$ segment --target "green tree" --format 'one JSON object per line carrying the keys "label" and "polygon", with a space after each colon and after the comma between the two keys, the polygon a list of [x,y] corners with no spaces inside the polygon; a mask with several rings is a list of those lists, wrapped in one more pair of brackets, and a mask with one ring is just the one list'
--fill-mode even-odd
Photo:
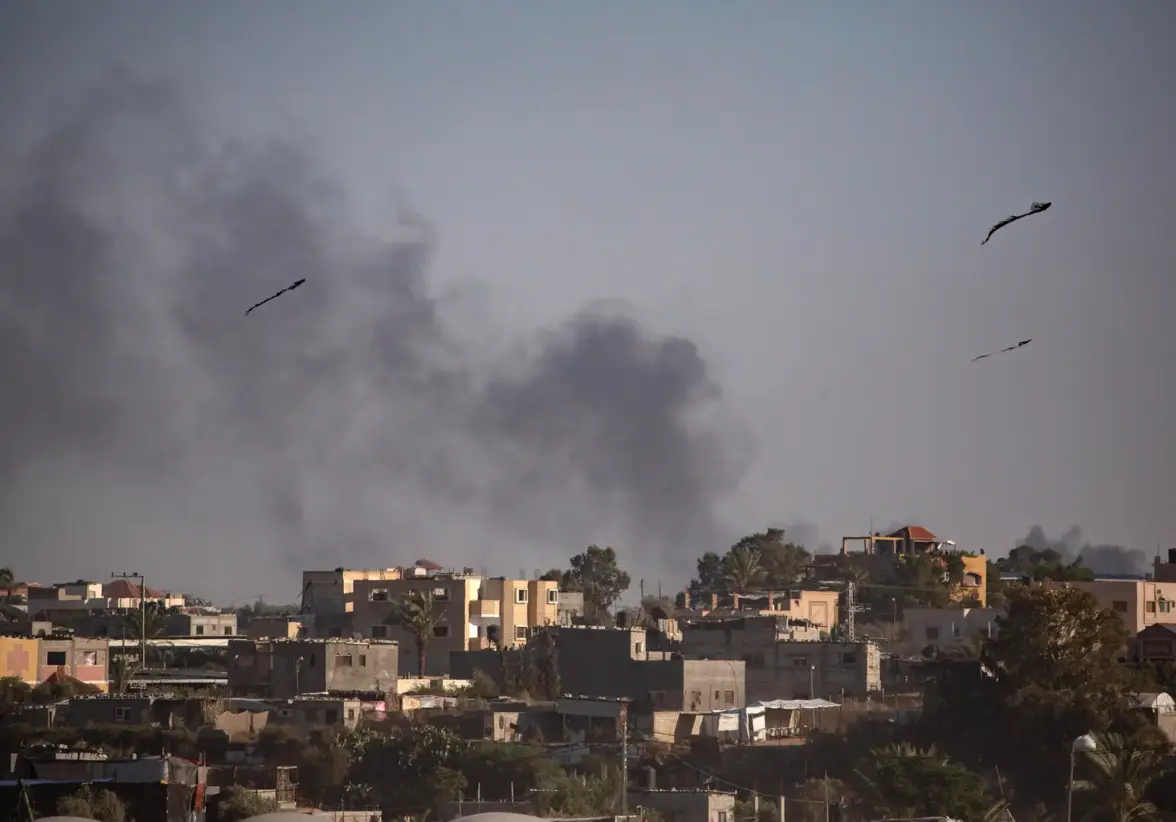
{"label": "green tree", "polygon": [[455,799],[467,786],[467,780],[460,769],[470,746],[451,730],[431,725],[417,725],[398,735],[380,735],[367,738],[349,775],[350,783],[371,785],[374,797],[381,808],[387,813],[423,812],[436,806],[437,802]]}
{"label": "green tree", "polygon": [[1073,785],[1076,791],[1086,794],[1090,801],[1090,812],[1084,817],[1092,822],[1151,822],[1161,817],[1158,807],[1144,797],[1149,786],[1165,772],[1167,751],[1155,744],[1143,745],[1136,739],[1123,734],[1101,733],[1094,736],[1095,750],[1079,754],[1076,761],[1076,770],[1083,777]]}
{"label": "green tree", "polygon": [[969,822],[983,822],[993,804],[985,780],[962,765],[942,755],[935,748],[919,749],[903,743],[874,749],[866,766],[857,772],[859,793],[868,809],[869,818],[914,818],[932,816],[946,816]]}
{"label": "green tree", "polygon": [[12,569],[8,567],[0,567],[0,588],[6,589],[4,602],[11,602],[12,598],[11,587],[15,585],[16,580]]}
{"label": "green tree", "polygon": [[[1012,780],[1017,808],[1026,810],[1040,803],[1057,807],[1067,780],[1072,741],[1085,733],[1115,729],[1137,734],[1143,722],[1130,708],[1118,655],[1126,640],[1125,628],[1113,612],[1102,609],[1089,593],[1069,586],[1010,586],[1008,612],[997,619],[997,636],[984,642],[979,661],[941,661],[924,700],[924,725],[931,736],[960,757],[993,763]],[[1016,729],[1017,745],[1008,745],[1006,731]]]}
{"label": "green tree", "polygon": [[811,555],[803,546],[785,541],[785,529],[769,528],[763,532],[746,536],[733,545],[728,555],[738,549],[744,549],[757,553],[764,572],[764,584],[773,589],[786,589],[799,582],[811,560]]}
{"label": "green tree", "polygon": [[412,636],[417,653],[419,675],[424,676],[426,671],[427,653],[428,646],[438,627],[446,623],[446,617],[442,604],[439,606],[431,589],[411,591],[396,602],[389,620],[391,624],[399,625]]}
{"label": "green tree", "polygon": [[24,705],[29,704],[32,700],[33,687],[18,677],[9,676],[0,678],[0,716],[18,713]]}
{"label": "green tree", "polygon": [[758,551],[744,546],[736,546],[723,558],[723,567],[729,590],[739,594],[758,588],[765,579],[766,573],[761,563],[761,557]]}
{"label": "green tree", "polygon": [[699,597],[722,592],[726,590],[726,581],[723,569],[723,558],[718,554],[712,551],[707,551],[697,561],[697,577],[690,582],[689,591],[692,597]]}
{"label": "green tree", "polygon": [[240,822],[262,814],[278,812],[279,808],[278,804],[274,798],[260,795],[256,792],[237,786],[231,786],[223,789],[217,804],[217,818],[223,822]]}
{"label": "green tree", "polygon": [[856,802],[856,795],[851,785],[843,780],[832,778],[810,778],[786,793],[785,818],[789,822],[823,822],[832,816],[826,816],[826,801],[830,806]]}
{"label": "green tree", "polygon": [[60,799],[57,804],[57,814],[64,816],[72,816],[95,820],[99,822],[126,822],[127,816],[125,805],[114,792],[104,789],[95,789],[90,785],[86,785],[77,791]]}
{"label": "green tree", "polygon": [[996,560],[996,565],[1001,573],[1010,574],[1014,573],[1029,577],[1033,581],[1051,580],[1056,581],[1088,581],[1094,578],[1093,571],[1084,565],[1081,556],[1068,563],[1062,554],[1053,549],[1039,550],[1027,545],[1022,545],[1010,551],[1009,556]]}
{"label": "green tree", "polygon": [[610,609],[623,592],[630,588],[630,575],[618,567],[616,550],[610,547],[601,548],[593,544],[584,552],[571,558],[570,563],[570,575],[584,595],[586,609],[592,617],[598,619]]}

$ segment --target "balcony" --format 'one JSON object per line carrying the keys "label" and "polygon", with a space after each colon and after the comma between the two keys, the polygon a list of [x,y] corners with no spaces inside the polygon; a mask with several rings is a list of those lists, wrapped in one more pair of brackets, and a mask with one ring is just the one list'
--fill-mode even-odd
{"label": "balcony", "polygon": [[470,619],[471,623],[481,626],[488,624],[497,624],[500,620],[500,603],[496,600],[487,600],[479,599],[470,601]]}

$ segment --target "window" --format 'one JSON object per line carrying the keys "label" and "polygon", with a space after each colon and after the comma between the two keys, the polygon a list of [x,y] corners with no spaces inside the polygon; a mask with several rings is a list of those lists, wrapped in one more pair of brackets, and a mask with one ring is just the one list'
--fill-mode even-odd
{"label": "window", "polygon": [[702,695],[701,691],[696,690],[691,692],[691,706],[693,710],[701,706],[702,699]]}
{"label": "window", "polygon": [[557,589],[552,588],[547,590],[547,601],[549,605],[554,605],[558,604],[558,600],[559,598]]}
{"label": "window", "polygon": [[223,630],[223,635],[228,636],[232,635],[232,627],[230,626],[225,626]]}
{"label": "window", "polygon": [[842,664],[848,666],[852,666],[857,664],[857,656],[856,652],[846,652],[842,654]]}
{"label": "window", "polygon": [[316,655],[312,653],[307,657],[310,667],[316,667]]}
{"label": "window", "polygon": [[743,660],[747,668],[763,668],[765,665],[764,653],[759,652],[748,654],[743,656]]}
{"label": "window", "polygon": [[349,654],[336,655],[335,662],[335,667],[353,667],[353,657]]}
{"label": "window", "polygon": [[205,632],[205,625],[196,625],[195,628],[195,635],[199,636],[203,636]]}
{"label": "window", "polygon": [[656,709],[664,705],[666,697],[666,693],[663,691],[650,691],[648,695],[650,703],[654,709]]}
{"label": "window", "polygon": [[715,690],[714,693],[714,699],[717,703],[721,698],[721,693],[719,690]]}
{"label": "window", "polygon": [[339,714],[337,710],[329,709],[325,711],[325,725],[333,725],[339,722]]}
{"label": "window", "polygon": [[528,630],[526,626],[516,626],[515,631],[515,640],[526,640],[528,635]]}
{"label": "window", "polygon": [[445,587],[436,587],[432,589],[433,597],[436,601],[447,601],[449,598],[449,590]]}
{"label": "window", "polygon": [[524,588],[519,588],[515,590],[515,602],[518,604],[524,604],[528,602],[528,591]]}
{"label": "window", "polygon": [[438,625],[433,628],[433,634],[434,638],[447,638],[449,635],[449,625]]}
{"label": "window", "polygon": [[728,822],[728,812],[724,811],[716,812],[716,822]]}
{"label": "window", "polygon": [[98,651],[81,651],[81,659],[79,664],[87,666],[98,666]]}
{"label": "window", "polygon": [[643,653],[643,642],[635,642],[634,649],[635,653],[639,655]]}
{"label": "window", "polygon": [[388,633],[388,629],[386,625],[375,625],[370,627],[370,634],[372,638],[378,638],[382,639],[387,637]]}
{"label": "window", "polygon": [[355,709],[347,709],[347,722],[351,722],[355,720],[355,716],[356,714]]}
{"label": "window", "polygon": [[130,722],[132,719],[132,712],[130,707],[116,707],[114,710],[114,718],[116,722]]}
{"label": "window", "polygon": [[939,639],[939,628],[936,626],[928,626],[925,630],[925,639],[934,641]]}
{"label": "window", "polygon": [[952,629],[954,637],[959,638],[961,634],[960,625],[953,623]]}
{"label": "window", "polygon": [[49,666],[64,666],[68,664],[66,651],[48,651],[46,663]]}
{"label": "window", "polygon": [[390,602],[390,597],[388,589],[372,589],[369,595],[369,601],[374,602]]}
{"label": "window", "polygon": [[1128,605],[1127,601],[1121,600],[1115,600],[1112,604],[1113,610],[1120,613],[1126,613],[1128,610]]}
{"label": "window", "polygon": [[735,703],[735,691],[724,691],[723,702],[725,707],[733,707]]}
{"label": "window", "polygon": [[365,654],[361,654],[359,657],[359,667],[366,667],[367,663],[367,658]]}
{"label": "window", "polygon": [[1156,603],[1153,601],[1146,601],[1145,604],[1145,613],[1156,613]]}
{"label": "window", "polygon": [[794,667],[809,667],[807,656],[793,656],[792,659],[792,663]]}

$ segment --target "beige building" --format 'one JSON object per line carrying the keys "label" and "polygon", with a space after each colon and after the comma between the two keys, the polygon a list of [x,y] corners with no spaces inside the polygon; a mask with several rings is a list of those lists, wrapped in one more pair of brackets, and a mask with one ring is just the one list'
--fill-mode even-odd
{"label": "beige building", "polygon": [[302,611],[324,617],[333,617],[353,612],[354,606],[354,584],[358,581],[376,580],[380,581],[399,580],[404,572],[400,567],[370,570],[353,570],[339,567],[332,571],[304,571],[301,604]]}
{"label": "beige building", "polygon": [[713,613],[785,617],[792,622],[807,622],[817,629],[827,632],[838,624],[840,595],[839,591],[823,590],[795,590],[756,592],[740,594],[715,594],[693,601],[687,593],[682,596],[684,607],[705,615]]}
{"label": "beige building", "polygon": [[929,646],[941,650],[973,645],[982,639],[994,637],[997,631],[996,622],[1000,612],[993,608],[918,608],[908,607],[903,610],[903,619],[895,645],[897,649],[910,654],[917,654]]}
{"label": "beige building", "polygon": [[[1104,579],[1085,582],[1073,582],[1068,584],[1091,593],[1101,606],[1111,610],[1119,616],[1127,629],[1129,637],[1134,637],[1143,629],[1154,624],[1176,624],[1176,581],[1160,582],[1149,580],[1121,579]],[[1164,564],[1157,564],[1157,569],[1163,568],[1166,577],[1169,573]]]}
{"label": "beige building", "polygon": [[397,603],[412,591],[431,591],[436,606],[444,615],[428,642],[425,674],[448,674],[450,652],[524,645],[537,628],[558,624],[558,583],[554,581],[493,578],[461,574],[435,573],[428,576],[407,576],[397,579],[354,579],[352,583],[350,620],[353,631],[365,637],[397,640],[401,648],[401,672],[420,673],[415,637],[395,622]]}

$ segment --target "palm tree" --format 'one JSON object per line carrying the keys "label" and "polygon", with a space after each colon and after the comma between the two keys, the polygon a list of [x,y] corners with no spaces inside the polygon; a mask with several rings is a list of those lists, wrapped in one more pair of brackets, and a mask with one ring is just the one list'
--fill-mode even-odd
{"label": "palm tree", "polygon": [[754,588],[764,580],[765,571],[762,565],[759,552],[739,546],[732,549],[727,555],[724,562],[725,575],[732,592],[741,593]]}
{"label": "palm tree", "polygon": [[414,590],[399,599],[394,605],[393,613],[389,618],[389,623],[399,625],[412,635],[417,651],[420,676],[425,674],[428,644],[433,637],[437,627],[446,624],[446,615],[443,609],[438,609],[433,592],[429,590]]}
{"label": "palm tree", "polygon": [[[155,608],[149,607],[143,609],[138,609],[127,614],[125,621],[128,636],[136,640],[150,640],[158,638],[164,634],[166,629],[167,615]],[[139,663],[140,667],[146,667],[147,663],[145,652],[144,657]]]}
{"label": "palm tree", "polygon": [[1156,806],[1143,798],[1148,785],[1165,771],[1166,752],[1150,745],[1146,746],[1122,734],[1110,733],[1094,734],[1095,745],[1093,751],[1083,753],[1077,764],[1088,778],[1074,783],[1074,790],[1090,793],[1093,806],[1085,818],[1104,822],[1148,822],[1159,819],[1161,814]]}
{"label": "palm tree", "polygon": [[126,656],[124,655],[110,661],[110,689],[112,693],[120,695],[125,693],[135,673],[139,670],[139,666]]}

